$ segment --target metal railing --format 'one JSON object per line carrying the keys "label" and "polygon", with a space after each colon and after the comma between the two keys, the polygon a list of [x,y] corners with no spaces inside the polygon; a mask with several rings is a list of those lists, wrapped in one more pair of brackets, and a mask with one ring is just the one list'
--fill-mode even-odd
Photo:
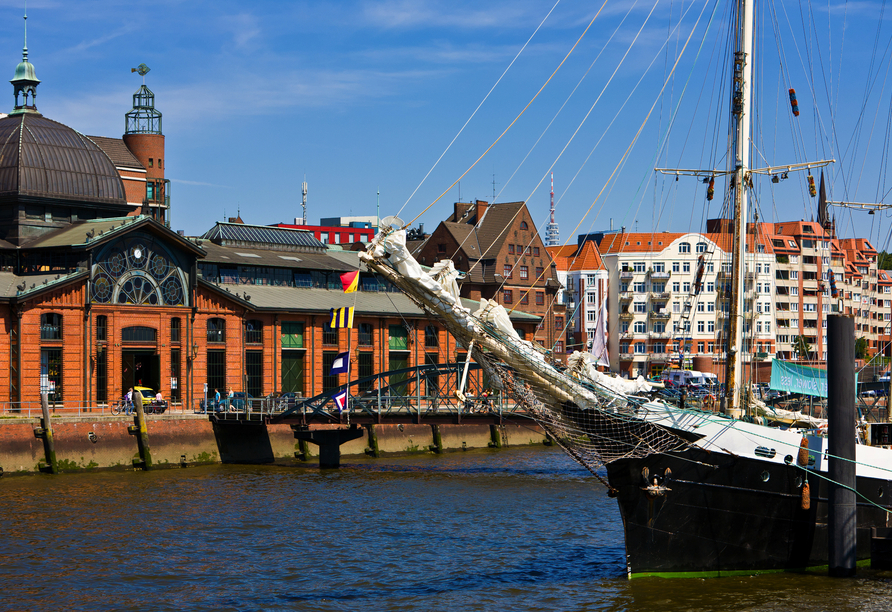
{"label": "metal railing", "polygon": [[[89,402],[63,401],[65,402],[50,402],[49,411],[51,416],[64,417],[108,417],[115,416],[113,410],[118,403],[100,404]],[[0,419],[27,418],[38,418],[42,416],[40,401],[31,401],[29,402],[0,402]],[[197,411],[181,403],[172,404],[168,403],[163,412],[156,414],[188,414]],[[147,405],[147,417],[157,413],[153,410],[150,412]]]}

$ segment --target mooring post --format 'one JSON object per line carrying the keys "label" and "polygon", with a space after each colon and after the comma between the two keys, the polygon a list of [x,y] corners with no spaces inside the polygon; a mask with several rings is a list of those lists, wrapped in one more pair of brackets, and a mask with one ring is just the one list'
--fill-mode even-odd
{"label": "mooring post", "polygon": [[45,461],[39,466],[39,470],[46,473],[59,474],[55,451],[52,426],[49,413],[48,396],[47,392],[41,392],[41,408],[42,412],[41,427],[35,428],[34,433],[35,437],[43,440]]}
{"label": "mooring post", "polygon": [[143,395],[137,390],[132,393],[132,400],[136,409],[136,424],[128,427],[128,432],[137,437],[137,441],[139,457],[132,460],[134,467],[140,467],[145,470],[151,469],[152,465],[151,451],[149,445],[149,439],[145,414],[143,407]]}
{"label": "mooring post", "polygon": [[495,424],[489,424],[490,432],[490,438],[489,447],[498,449],[502,448],[502,438],[500,429],[499,425]]}
{"label": "mooring post", "polygon": [[443,453],[444,449],[442,438],[442,434],[440,430],[440,424],[432,424],[431,427],[433,444],[428,447],[433,452],[437,454]]}
{"label": "mooring post", "polygon": [[377,428],[376,424],[370,424],[366,426],[367,434],[368,446],[365,452],[368,455],[376,458],[380,457],[380,452],[377,434]]}
{"label": "mooring post", "polygon": [[829,315],[827,332],[828,430],[828,460],[829,490],[828,525],[829,575],[837,577],[847,577],[855,574],[857,561],[856,546],[856,502],[855,498],[856,472],[855,454],[856,450],[855,377],[855,338],[854,321],[852,317],[839,315]]}
{"label": "mooring post", "polygon": [[295,458],[301,461],[309,461],[309,445],[307,441],[299,438],[296,445],[298,450],[294,454]]}

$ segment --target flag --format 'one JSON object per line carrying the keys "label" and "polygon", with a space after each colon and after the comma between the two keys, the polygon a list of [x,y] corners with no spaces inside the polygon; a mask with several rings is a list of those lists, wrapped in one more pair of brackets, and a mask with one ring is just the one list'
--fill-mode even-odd
{"label": "flag", "polygon": [[348,373],[349,369],[349,352],[344,352],[338,354],[333,361],[329,376],[333,376],[344,373]]}
{"label": "flag", "polygon": [[329,326],[334,329],[341,328],[352,328],[353,322],[354,307],[344,307],[337,309],[331,309],[330,313],[331,315],[331,319]]}
{"label": "flag", "polygon": [[347,397],[347,391],[346,389],[339,392],[332,397],[335,403],[338,407],[339,411],[343,411],[346,407]]}
{"label": "flag", "polygon": [[358,287],[359,271],[357,270],[352,272],[348,272],[340,275],[340,277],[343,287],[345,293],[355,292]]}

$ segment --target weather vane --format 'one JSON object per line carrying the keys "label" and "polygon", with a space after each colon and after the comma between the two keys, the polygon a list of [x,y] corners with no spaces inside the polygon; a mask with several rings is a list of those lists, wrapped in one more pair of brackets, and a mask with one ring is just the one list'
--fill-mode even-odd
{"label": "weather vane", "polygon": [[136,72],[143,77],[143,84],[145,84],[145,75],[151,70],[145,63],[141,63],[137,68],[131,68],[131,73]]}

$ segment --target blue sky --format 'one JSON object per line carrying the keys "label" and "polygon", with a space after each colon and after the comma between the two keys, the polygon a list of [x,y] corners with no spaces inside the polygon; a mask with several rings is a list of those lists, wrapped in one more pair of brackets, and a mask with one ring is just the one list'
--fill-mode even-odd
{"label": "blue sky", "polygon": [[[29,53],[41,81],[37,100],[41,112],[88,135],[119,136],[140,78],[129,70],[143,61],[151,67],[147,80],[162,114],[167,149],[166,174],[172,181],[172,226],[195,235],[238,210],[248,223],[290,222],[299,213],[299,188],[305,174],[309,186],[309,217],[375,214],[376,191],[380,189],[381,215],[399,213],[408,222],[447,191],[419,220],[432,229],[459,197],[459,186],[450,187],[513,121],[567,54],[602,4],[565,1],[543,1],[524,0],[484,2],[425,0],[315,2],[154,1],[150,3],[34,0],[28,4]],[[553,165],[561,238],[614,225],[641,230],[702,230],[704,218],[721,214],[721,185],[714,203],[705,205],[705,188],[693,179],[668,180],[654,175],[653,166],[724,167],[725,129],[717,111],[728,96],[724,78],[728,63],[718,59],[726,42],[727,5],[624,0],[607,4],[564,65],[511,129],[460,182],[461,199],[492,199],[494,182],[499,201],[528,200],[543,231],[548,209],[548,171]],[[767,161],[789,163],[833,156],[840,161],[827,173],[833,199],[874,201],[887,190],[884,151],[892,86],[886,85],[891,29],[879,3],[860,2],[812,4],[765,2],[758,67],[768,84],[761,90],[759,154]],[[815,207],[800,176],[757,191],[759,218],[780,221],[808,217]],[[22,48],[22,2],[1,1],[0,45],[11,78]],[[887,216],[839,211],[841,235],[869,237],[882,247],[890,225]],[[523,52],[430,175],[422,180],[527,41]],[[792,121],[785,88],[796,86],[802,114]],[[670,70],[693,32],[676,69]],[[668,139],[665,130],[677,111]]]}

